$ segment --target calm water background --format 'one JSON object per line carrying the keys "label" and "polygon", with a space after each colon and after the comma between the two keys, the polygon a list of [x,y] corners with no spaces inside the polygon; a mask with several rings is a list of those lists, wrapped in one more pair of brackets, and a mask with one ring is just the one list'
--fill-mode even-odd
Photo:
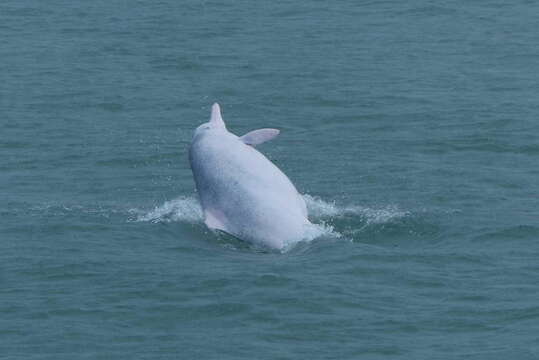
{"label": "calm water background", "polygon": [[[3,1],[0,6],[0,357],[7,359],[469,359],[539,359],[539,45],[539,3],[532,1],[339,1],[222,2],[206,1]],[[260,148],[290,176],[308,201],[312,220],[325,228],[323,236],[280,253],[265,251],[207,231],[203,225],[186,154],[193,129],[208,119],[211,102],[219,100],[230,129],[238,134],[260,127],[280,127],[282,136]]]}

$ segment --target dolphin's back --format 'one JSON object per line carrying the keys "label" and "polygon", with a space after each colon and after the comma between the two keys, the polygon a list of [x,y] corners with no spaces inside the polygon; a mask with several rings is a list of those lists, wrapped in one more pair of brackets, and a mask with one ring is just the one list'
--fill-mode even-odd
{"label": "dolphin's back", "polygon": [[189,151],[190,162],[199,196],[208,226],[222,230],[241,239],[276,248],[281,248],[290,242],[301,239],[308,224],[305,202],[287,176],[261,153],[251,146],[245,144],[236,136],[227,131],[207,133],[194,139]]}

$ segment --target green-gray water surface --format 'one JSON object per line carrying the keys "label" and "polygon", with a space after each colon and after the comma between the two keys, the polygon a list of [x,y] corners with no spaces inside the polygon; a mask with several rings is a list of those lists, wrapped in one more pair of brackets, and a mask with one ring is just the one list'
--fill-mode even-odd
{"label": "green-gray water surface", "polygon": [[[2,0],[0,10],[0,359],[539,359],[539,45],[539,3],[531,1],[291,1],[130,1]],[[282,129],[280,137],[260,147],[292,180],[307,199],[311,219],[324,230],[321,236],[280,253],[267,251],[209,232],[203,225],[186,153],[195,127],[207,120],[212,102],[219,101],[229,128],[238,135],[263,126]]]}

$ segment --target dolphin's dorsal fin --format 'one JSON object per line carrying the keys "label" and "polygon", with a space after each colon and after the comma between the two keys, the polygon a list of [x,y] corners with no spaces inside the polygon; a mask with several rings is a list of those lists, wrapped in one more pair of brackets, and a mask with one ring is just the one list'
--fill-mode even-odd
{"label": "dolphin's dorsal fin", "polygon": [[261,144],[274,138],[281,132],[277,129],[265,128],[262,129],[254,130],[240,137],[240,140],[244,142],[245,144],[255,146]]}
{"label": "dolphin's dorsal fin", "polygon": [[218,103],[214,103],[212,107],[210,122],[210,124],[214,125],[218,127],[226,128],[225,124],[222,118],[221,113],[220,107]]}

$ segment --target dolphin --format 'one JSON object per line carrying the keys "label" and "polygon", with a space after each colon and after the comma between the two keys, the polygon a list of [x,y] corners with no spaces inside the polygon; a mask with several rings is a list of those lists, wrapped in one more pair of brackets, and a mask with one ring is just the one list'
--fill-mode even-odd
{"label": "dolphin", "polygon": [[309,221],[305,201],[285,174],[254,147],[274,138],[281,132],[276,129],[265,128],[252,131],[240,137],[228,131],[222,118],[219,104],[215,103],[212,107],[210,120],[196,128],[189,150],[189,159],[204,217],[204,222],[209,229],[222,231],[242,240],[274,249],[281,249],[304,238],[307,228],[312,225]]}

